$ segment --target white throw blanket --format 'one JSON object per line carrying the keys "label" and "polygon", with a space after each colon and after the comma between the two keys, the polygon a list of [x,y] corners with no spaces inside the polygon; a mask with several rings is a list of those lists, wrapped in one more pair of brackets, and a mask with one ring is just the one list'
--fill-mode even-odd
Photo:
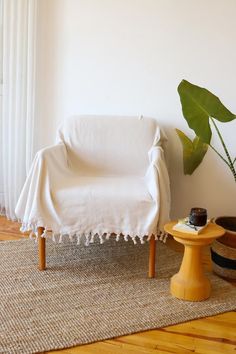
{"label": "white throw blanket", "polygon": [[78,244],[83,237],[86,244],[93,242],[94,236],[98,236],[101,242],[115,232],[118,241],[120,235],[133,238],[134,243],[137,236],[143,243],[144,236],[159,235],[163,228],[164,223],[169,220],[170,198],[169,179],[164,157],[162,144],[166,139],[154,119],[131,117],[78,116],[67,119],[58,132],[58,141],[56,145],[43,149],[37,153],[19,199],[16,209],[16,214],[22,223],[22,231],[31,231],[37,236],[37,227],[45,227],[44,237],[51,230],[54,239],[62,242],[64,236],[68,235],[71,239],[76,237]]}

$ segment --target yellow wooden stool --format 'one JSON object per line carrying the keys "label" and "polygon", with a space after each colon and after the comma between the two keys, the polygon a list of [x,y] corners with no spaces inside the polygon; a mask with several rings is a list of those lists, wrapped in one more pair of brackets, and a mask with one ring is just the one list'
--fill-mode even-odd
{"label": "yellow wooden stool", "polygon": [[164,228],[167,233],[173,236],[176,241],[183,244],[185,248],[182,263],[179,272],[171,278],[170,290],[172,295],[180,299],[192,301],[199,301],[207,299],[210,295],[211,289],[211,285],[209,279],[204,275],[203,266],[201,259],[201,251],[203,247],[212,243],[217,238],[223,235],[226,232],[223,228],[213,223],[211,223],[198,235],[173,230],[173,226],[178,222],[175,221],[165,224]]}

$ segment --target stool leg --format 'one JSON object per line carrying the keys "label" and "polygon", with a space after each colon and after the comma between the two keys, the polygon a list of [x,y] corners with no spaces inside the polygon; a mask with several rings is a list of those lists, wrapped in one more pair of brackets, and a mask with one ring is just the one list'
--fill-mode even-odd
{"label": "stool leg", "polygon": [[[181,266],[179,272],[171,278],[171,294],[176,297],[183,300],[194,301],[201,301],[209,298],[211,290],[211,285],[209,280],[204,273],[201,255],[202,255],[202,249],[203,245],[189,244],[190,241],[181,240],[180,242],[184,242],[185,248],[184,254]],[[174,238],[178,241],[180,239]]]}
{"label": "stool leg", "polygon": [[41,236],[43,233],[44,229],[43,227],[39,227],[38,230],[38,267],[40,271],[42,271],[46,269],[46,239],[41,237]]}
{"label": "stool leg", "polygon": [[148,273],[149,278],[154,278],[155,276],[155,257],[156,245],[156,241],[154,236],[152,236],[149,242],[150,243],[149,250],[149,275]]}

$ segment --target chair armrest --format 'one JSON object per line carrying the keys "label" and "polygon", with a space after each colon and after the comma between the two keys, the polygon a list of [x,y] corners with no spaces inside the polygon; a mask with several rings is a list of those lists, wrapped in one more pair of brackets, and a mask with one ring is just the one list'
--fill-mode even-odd
{"label": "chair armrest", "polygon": [[159,217],[158,220],[158,229],[162,231],[165,223],[170,219],[169,215],[171,202],[170,197],[170,185],[169,176],[165,161],[164,152],[161,146],[155,146],[150,149],[149,154],[149,158],[150,164],[148,168],[147,172],[145,176],[146,181],[149,192],[153,199],[156,203],[157,207],[157,213]]}
{"label": "chair armrest", "polygon": [[41,150],[36,154],[17,203],[15,211],[17,217],[23,224],[23,229],[28,230],[36,229],[38,227],[43,227],[47,226],[47,216],[53,213],[56,218],[56,210],[53,204],[51,193],[52,185],[57,181],[58,173],[65,175],[70,173],[67,161],[67,153],[65,143],[59,143],[59,144],[48,147]]}
{"label": "chair armrest", "polygon": [[60,142],[60,143],[42,149],[38,151],[33,162],[32,167],[34,166],[34,162],[38,161],[39,159],[42,163],[46,163],[48,168],[66,168],[68,167],[67,152],[66,147],[64,143]]}

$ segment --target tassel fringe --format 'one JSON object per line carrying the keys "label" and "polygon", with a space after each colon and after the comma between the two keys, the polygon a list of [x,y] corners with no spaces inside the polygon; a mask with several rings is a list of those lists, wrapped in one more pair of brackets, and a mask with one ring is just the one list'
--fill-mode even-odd
{"label": "tassel fringe", "polygon": [[[87,246],[95,241],[95,238],[99,238],[100,243],[103,244],[105,240],[109,240],[111,235],[116,233],[110,233],[106,232],[104,233],[100,232],[88,233],[70,232],[66,234],[52,232],[50,227],[44,227],[44,229],[44,233],[40,236],[43,238],[51,238],[53,242],[63,243],[64,237],[67,236],[72,243],[76,240],[77,245],[81,245],[81,240]],[[116,239],[117,243],[121,238],[127,241],[132,238],[133,243],[137,245],[137,239],[139,239],[141,244],[143,244],[147,241],[150,241],[151,237],[154,236],[156,241],[157,240],[161,241],[165,244],[168,236],[168,234],[159,230],[159,234],[150,234],[146,236],[142,235],[141,236],[119,233],[116,234]],[[26,232],[31,231],[29,237],[30,239],[34,239],[36,243],[39,237],[38,232],[38,227],[43,227],[43,226],[39,225],[35,223],[22,223],[20,230],[22,233]]]}

